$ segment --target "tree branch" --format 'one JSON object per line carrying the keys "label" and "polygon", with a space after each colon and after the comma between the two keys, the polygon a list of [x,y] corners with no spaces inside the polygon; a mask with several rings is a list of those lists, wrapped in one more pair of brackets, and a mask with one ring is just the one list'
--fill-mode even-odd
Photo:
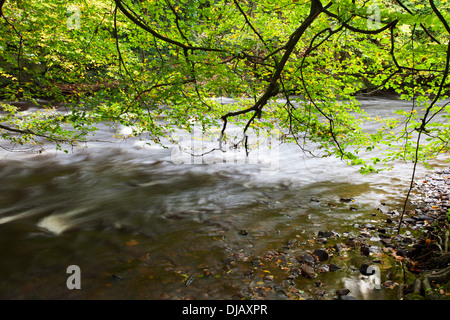
{"label": "tree branch", "polygon": [[324,9],[320,0],[311,0],[310,13],[303,22],[291,35],[285,46],[285,51],[272,76],[264,94],[260,97],[252,107],[240,111],[228,113],[221,117],[224,122],[220,137],[219,138],[219,143],[221,143],[227,124],[227,118],[254,111],[255,113],[248,122],[245,129],[244,134],[253,120],[261,115],[262,108],[265,106],[270,98],[277,95],[279,91],[280,85],[278,81],[285,66],[296,45],[304,33]]}
{"label": "tree branch", "polygon": [[3,16],[3,7],[6,1],[7,0],[0,0],[0,16]]}
{"label": "tree branch", "polygon": [[429,0],[431,6],[433,10],[440,20],[449,34],[450,34],[450,27],[449,25],[441,13],[437,8],[433,0]]}
{"label": "tree branch", "polygon": [[379,29],[373,30],[365,30],[354,27],[343,21],[339,18],[339,16],[325,9],[322,11],[329,16],[337,20],[346,28],[354,32],[371,35],[372,34],[377,34],[382,32],[394,26],[398,23],[398,19],[395,20],[389,23],[383,27]]}
{"label": "tree branch", "polygon": [[117,6],[124,15],[132,21],[138,26],[151,34],[155,37],[163,41],[174,45],[183,48],[183,50],[189,50],[194,51],[196,50],[214,52],[229,52],[222,49],[211,48],[207,47],[199,47],[187,45],[173,39],[171,39],[162,35],[151,28],[140,19],[135,13],[130,10],[126,8],[122,0],[114,0]]}

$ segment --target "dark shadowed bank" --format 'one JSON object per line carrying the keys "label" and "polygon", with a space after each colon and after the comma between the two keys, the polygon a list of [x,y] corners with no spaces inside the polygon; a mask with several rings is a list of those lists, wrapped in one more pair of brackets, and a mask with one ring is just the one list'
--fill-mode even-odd
{"label": "dark shadowed bank", "polygon": [[444,169],[436,169],[433,174],[429,175],[425,179],[416,181],[414,190],[416,198],[415,203],[418,206],[412,211],[403,220],[406,229],[411,229],[411,232],[417,231],[418,235],[410,249],[404,251],[405,258],[408,258],[407,266],[409,270],[418,275],[413,283],[404,286],[403,293],[406,299],[424,299],[439,300],[441,299],[450,300],[450,288],[449,284],[450,276],[450,254],[449,250],[450,216],[450,168]]}

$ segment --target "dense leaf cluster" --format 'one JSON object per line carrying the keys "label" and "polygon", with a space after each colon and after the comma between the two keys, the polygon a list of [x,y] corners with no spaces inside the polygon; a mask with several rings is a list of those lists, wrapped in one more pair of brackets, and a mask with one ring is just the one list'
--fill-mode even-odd
{"label": "dense leaf cluster", "polygon": [[[0,1],[0,93],[3,100],[0,127],[2,138],[19,144],[38,143],[43,139],[54,141],[62,148],[63,143],[75,144],[85,140],[99,122],[118,123],[132,126],[134,135],[144,135],[147,140],[156,143],[176,129],[191,130],[195,123],[205,130],[221,127],[221,139],[226,139],[227,123],[233,122],[242,126],[244,138],[250,128],[279,134],[284,141],[292,141],[317,156],[338,156],[350,164],[360,166],[363,172],[377,171],[397,159],[426,161],[447,150],[450,139],[450,104],[445,103],[449,87],[450,27],[450,0],[421,0],[401,1],[381,0],[359,1],[343,0],[331,2],[286,0],[190,0],[138,1],[132,0],[96,1]],[[394,91],[411,106],[385,118],[371,118],[362,110],[356,96]],[[28,115],[6,102],[25,100],[38,102],[37,98],[50,98],[68,110],[64,115],[50,108]],[[232,96],[241,103],[221,105],[214,96]],[[364,155],[377,147],[385,150],[381,158]],[[376,132],[366,130],[369,123],[378,123]]]}

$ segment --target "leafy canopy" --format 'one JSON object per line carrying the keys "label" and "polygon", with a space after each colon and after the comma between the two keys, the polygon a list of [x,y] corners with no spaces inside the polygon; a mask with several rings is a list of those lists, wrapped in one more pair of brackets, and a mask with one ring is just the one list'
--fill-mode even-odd
{"label": "leafy canopy", "polygon": [[[450,22],[450,0],[360,1],[343,0],[330,2],[290,0],[180,0],[148,1],[132,0],[60,2],[55,0],[43,1],[22,0],[18,1],[1,1],[0,48],[0,93],[3,99],[0,126],[2,138],[21,144],[41,144],[45,140],[54,141],[60,149],[85,141],[98,123],[119,123],[133,127],[133,135],[143,135],[151,143],[159,143],[162,137],[170,138],[172,131],[178,129],[192,130],[194,122],[205,130],[221,127],[221,139],[225,139],[229,122],[241,125],[244,137],[250,128],[280,133],[284,139],[321,156],[336,156],[352,165],[360,166],[362,172],[377,171],[397,159],[426,161],[447,150],[450,139],[450,105],[445,103],[449,90]],[[395,92],[410,103],[410,108],[400,110],[392,117],[370,118],[355,97],[379,92]],[[62,113],[49,107],[28,115],[9,102],[24,100],[38,102],[38,98],[49,98],[70,112]],[[221,104],[214,96],[234,97],[239,104]],[[363,155],[377,148],[384,149],[383,156],[371,158]],[[371,123],[377,124],[378,130],[367,130]]]}

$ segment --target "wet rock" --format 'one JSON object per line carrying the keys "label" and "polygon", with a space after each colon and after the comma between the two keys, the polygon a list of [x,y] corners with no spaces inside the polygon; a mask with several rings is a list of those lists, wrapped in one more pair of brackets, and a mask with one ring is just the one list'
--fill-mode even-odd
{"label": "wet rock", "polygon": [[360,244],[360,241],[358,239],[352,238],[348,238],[350,239],[347,239],[346,245],[350,247],[355,247]]}
{"label": "wet rock", "polygon": [[336,291],[336,295],[339,296],[343,296],[348,294],[349,292],[350,294],[350,290],[348,289],[340,289]]}
{"label": "wet rock", "polygon": [[286,245],[285,248],[286,246],[289,250],[291,246],[292,247],[297,241],[296,239],[291,239],[293,240],[290,240],[286,242]]}
{"label": "wet rock", "polygon": [[362,227],[369,230],[374,230],[375,228],[375,226],[371,225],[373,224],[367,223]]}
{"label": "wet rock", "polygon": [[388,211],[387,214],[389,214],[393,216],[398,216],[399,214],[400,213],[396,210],[392,210],[394,211]]}
{"label": "wet rock", "polygon": [[379,233],[379,237],[383,239],[389,239],[392,237],[390,235],[382,233]]}
{"label": "wet rock", "polygon": [[227,265],[232,265],[230,264],[234,263],[235,260],[234,257],[228,257],[224,259],[224,264]]}
{"label": "wet rock", "polygon": [[408,252],[409,251],[403,248],[399,248],[396,253],[398,256],[407,257]]}
{"label": "wet rock", "polygon": [[366,245],[361,245],[360,251],[362,255],[367,256],[369,256],[370,252],[370,246]]}
{"label": "wet rock", "polygon": [[333,231],[319,231],[317,236],[319,237],[326,238],[330,238],[334,236],[335,236],[339,235],[335,232]]}
{"label": "wet rock", "polygon": [[252,277],[254,272],[252,272],[254,271],[249,269],[244,271],[244,276],[249,278]]}
{"label": "wet rock", "polygon": [[402,243],[407,244],[411,244],[413,243],[413,239],[409,237],[404,237],[406,238],[402,239]]}
{"label": "wet rock", "polygon": [[337,265],[332,263],[330,264],[329,265],[329,270],[331,271],[335,271],[342,270],[340,269],[342,268]]}
{"label": "wet rock", "polygon": [[245,259],[245,253],[243,252],[238,252],[233,254],[233,258],[238,261],[244,261]]}
{"label": "wet rock", "polygon": [[408,224],[415,225],[416,221],[415,219],[411,218],[405,218],[404,217],[403,222]]}
{"label": "wet rock", "polygon": [[398,284],[396,283],[395,282],[391,280],[388,280],[383,283],[383,287],[388,288],[392,288],[396,285]]}
{"label": "wet rock", "polygon": [[276,251],[268,250],[266,253],[267,256],[273,256],[277,254],[277,252]]}
{"label": "wet rock", "polygon": [[263,281],[273,281],[274,279],[275,278],[271,275],[265,275],[263,279],[265,280]]}
{"label": "wet rock", "polygon": [[243,229],[239,231],[239,235],[246,236],[248,235],[248,230]]}
{"label": "wet rock", "polygon": [[386,239],[381,239],[381,241],[379,241],[387,247],[394,247],[394,245],[392,243],[392,239],[388,238],[384,238]]}
{"label": "wet rock", "polygon": [[316,289],[315,294],[318,296],[323,297],[326,293],[326,291],[321,289],[317,290]]}
{"label": "wet rock", "polygon": [[330,270],[328,265],[324,264],[323,264],[319,266],[318,265],[317,270],[320,274],[321,273],[329,272]]}
{"label": "wet rock", "polygon": [[326,250],[321,249],[317,249],[313,251],[313,255],[315,255],[318,259],[320,261],[324,261],[328,260],[329,256]]}
{"label": "wet rock", "polygon": [[311,255],[306,253],[306,254],[301,255],[296,258],[296,260],[300,263],[311,265],[315,265],[314,264],[317,260]]}
{"label": "wet rock", "polygon": [[327,239],[325,238],[316,238],[315,240],[316,242],[324,244],[327,243]]}
{"label": "wet rock", "polygon": [[317,275],[314,270],[310,265],[304,264],[301,267],[301,272],[302,276],[306,278],[313,279],[317,277]]}
{"label": "wet rock", "polygon": [[360,236],[367,238],[371,237],[371,234],[368,232],[364,232],[364,231],[360,233]]}
{"label": "wet rock", "polygon": [[263,263],[259,260],[252,260],[252,265],[256,267],[262,267],[263,265]]}
{"label": "wet rock", "polygon": [[358,300],[354,297],[349,295],[350,291],[349,289],[341,289],[336,291],[337,299],[338,300]]}
{"label": "wet rock", "polygon": [[339,243],[336,243],[334,246],[334,250],[335,248],[336,252],[340,252],[344,249],[344,245]]}
{"label": "wet rock", "polygon": [[290,269],[290,272],[292,276],[296,277],[301,274],[301,270],[298,268],[294,268]]}

